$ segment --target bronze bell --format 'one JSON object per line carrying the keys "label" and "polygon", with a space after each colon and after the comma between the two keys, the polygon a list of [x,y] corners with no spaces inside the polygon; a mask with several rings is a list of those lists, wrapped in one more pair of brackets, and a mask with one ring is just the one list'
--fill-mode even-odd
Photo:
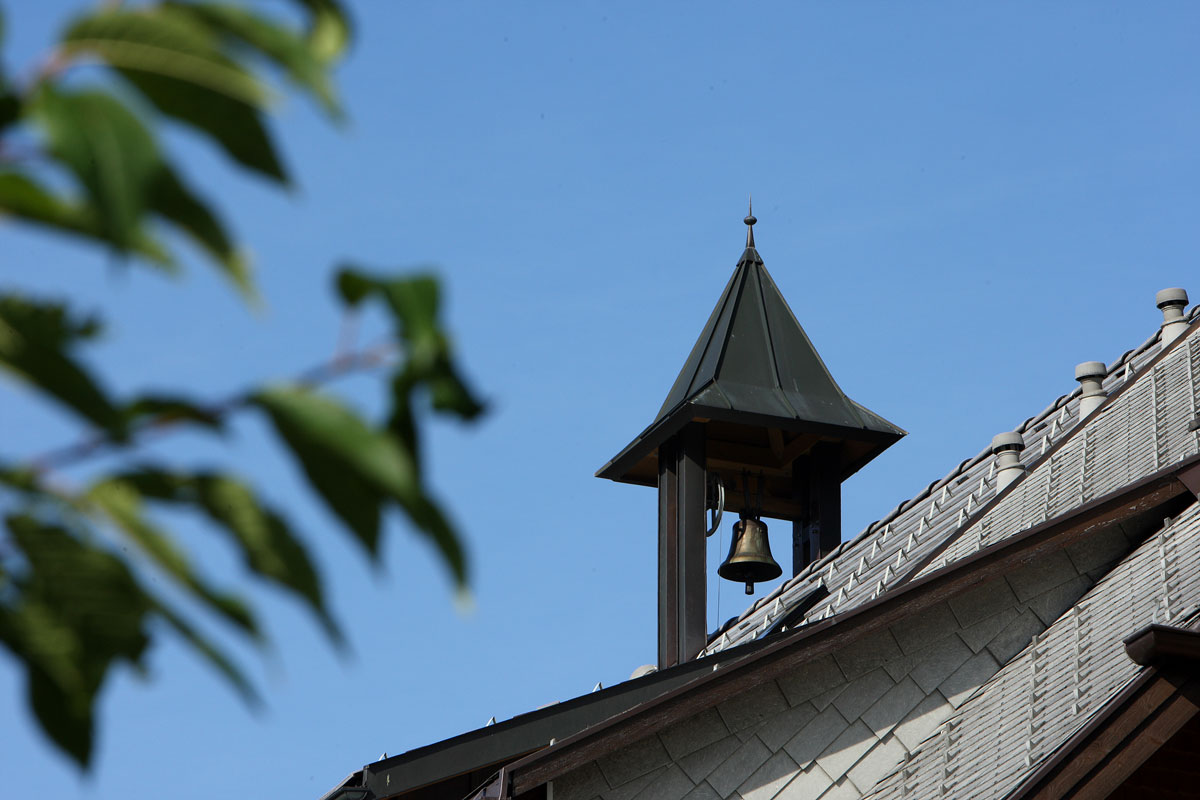
{"label": "bronze bell", "polygon": [[744,582],[746,586],[746,594],[752,594],[754,582],[770,580],[779,577],[782,573],[782,568],[773,558],[770,551],[767,525],[757,518],[743,518],[733,525],[733,537],[728,557],[718,568],[719,577],[735,582]]}

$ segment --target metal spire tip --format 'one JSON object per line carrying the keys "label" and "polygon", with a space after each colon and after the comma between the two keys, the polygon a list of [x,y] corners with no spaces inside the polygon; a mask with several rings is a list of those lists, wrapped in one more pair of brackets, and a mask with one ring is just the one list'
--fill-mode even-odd
{"label": "metal spire tip", "polygon": [[757,221],[752,212],[752,196],[751,194],[749,201],[748,215],[744,219],[744,223],[748,226],[746,248],[754,248],[755,246],[753,231],[753,226]]}

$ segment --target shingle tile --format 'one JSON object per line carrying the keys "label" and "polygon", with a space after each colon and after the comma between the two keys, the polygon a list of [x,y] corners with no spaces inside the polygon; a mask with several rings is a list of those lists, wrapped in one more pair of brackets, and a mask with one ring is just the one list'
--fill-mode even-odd
{"label": "shingle tile", "polygon": [[905,677],[884,695],[862,715],[862,719],[878,737],[890,731],[914,708],[925,698],[926,694],[910,677]]}
{"label": "shingle tile", "polygon": [[869,750],[879,741],[866,724],[859,720],[848,727],[817,759],[817,764],[833,779],[840,779]]}
{"label": "shingle tile", "polygon": [[833,700],[833,704],[846,720],[853,720],[859,717],[888,690],[896,685],[886,671],[881,668],[867,673],[853,681]]}
{"label": "shingle tile", "polygon": [[833,706],[829,706],[826,710],[821,712],[784,745],[784,750],[802,767],[807,767],[849,724]]}
{"label": "shingle tile", "polygon": [[923,653],[908,674],[927,695],[972,656],[972,651],[957,635],[943,639]]}
{"label": "shingle tile", "polygon": [[816,764],[812,764],[809,768],[796,775],[777,796],[778,800],[811,800],[817,797],[833,785],[832,779]]}
{"label": "shingle tile", "polygon": [[994,578],[948,601],[951,608],[961,626],[969,627],[1012,608],[1018,604],[1018,600],[1008,584],[1003,578]]}
{"label": "shingle tile", "polygon": [[933,692],[917,705],[893,731],[894,736],[899,739],[910,752],[914,750],[953,713],[953,708],[939,692]]}
{"label": "shingle tile", "polygon": [[1063,551],[1053,551],[1042,555],[1005,576],[1018,600],[1023,602],[1052,588],[1076,578],[1078,573],[1071,561]]}
{"label": "shingle tile", "polygon": [[619,750],[598,760],[598,766],[611,787],[616,788],[626,783],[670,762],[670,757],[657,736],[651,736],[634,742]]}
{"label": "shingle tile", "polygon": [[681,767],[693,782],[698,783],[709,775],[743,744],[734,736],[730,735],[680,759],[679,763]]}
{"label": "shingle tile", "polygon": [[738,794],[745,800],[772,800],[800,769],[785,752],[780,751],[769,759],[738,788]]}
{"label": "shingle tile", "polygon": [[790,705],[797,705],[826,692],[833,687],[842,685],[847,680],[831,656],[826,656],[805,664],[776,680]]}
{"label": "shingle tile", "polygon": [[743,743],[718,767],[705,780],[723,797],[727,797],[764,763],[773,755],[760,740],[754,737]]}
{"label": "shingle tile", "polygon": [[746,730],[787,709],[788,704],[781,690],[774,681],[766,681],[719,705],[718,710],[722,719],[730,731],[735,732]]}
{"label": "shingle tile", "polygon": [[883,778],[890,774],[900,765],[907,754],[907,750],[899,739],[894,736],[888,736],[876,745],[849,770],[847,777],[859,790],[865,792],[869,791]]}
{"label": "shingle tile", "polygon": [[959,624],[949,605],[943,602],[923,610],[920,614],[911,615],[891,626],[891,631],[897,643],[906,654],[926,649],[930,644],[955,632],[958,628]]}
{"label": "shingle tile", "polygon": [[901,656],[902,652],[889,631],[881,631],[871,636],[864,637],[847,645],[836,653],[834,657],[847,679],[852,679],[882,665],[888,660]]}
{"label": "shingle tile", "polygon": [[554,780],[554,795],[559,800],[590,800],[603,794],[609,790],[609,785],[594,762],[589,762],[581,767],[571,771]]}
{"label": "shingle tile", "polygon": [[809,702],[791,708],[767,721],[756,730],[756,734],[773,752],[778,750],[817,715],[817,711]]}
{"label": "shingle tile", "polygon": [[681,800],[695,788],[693,783],[678,765],[671,765],[636,795],[634,800]]}
{"label": "shingle tile", "polygon": [[956,708],[998,671],[999,667],[995,659],[984,649],[970,658],[939,686],[940,693]]}
{"label": "shingle tile", "polygon": [[727,736],[729,732],[716,708],[703,711],[680,724],[672,726],[660,733],[660,739],[673,760],[677,760]]}

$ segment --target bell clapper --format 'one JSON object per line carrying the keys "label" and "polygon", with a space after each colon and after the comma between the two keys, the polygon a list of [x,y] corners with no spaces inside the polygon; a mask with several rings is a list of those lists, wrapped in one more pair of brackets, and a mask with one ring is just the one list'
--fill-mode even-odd
{"label": "bell clapper", "polygon": [[754,584],[751,582],[745,582],[745,595],[752,595],[754,591]]}

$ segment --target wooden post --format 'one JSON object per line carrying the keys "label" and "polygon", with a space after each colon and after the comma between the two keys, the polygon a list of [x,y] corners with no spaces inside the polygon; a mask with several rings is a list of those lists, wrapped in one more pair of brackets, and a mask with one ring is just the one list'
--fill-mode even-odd
{"label": "wooden post", "polygon": [[695,658],[706,644],[705,501],[706,480],[703,425],[691,423],[659,448],[659,479],[658,666],[663,669]]}
{"label": "wooden post", "polygon": [[828,442],[820,442],[813,447],[809,453],[796,459],[792,466],[793,489],[796,501],[802,506],[803,513],[793,524],[793,551],[792,558],[793,576],[797,575],[804,567],[830,553],[839,545],[841,540],[840,493],[840,482],[838,474],[838,446]]}

